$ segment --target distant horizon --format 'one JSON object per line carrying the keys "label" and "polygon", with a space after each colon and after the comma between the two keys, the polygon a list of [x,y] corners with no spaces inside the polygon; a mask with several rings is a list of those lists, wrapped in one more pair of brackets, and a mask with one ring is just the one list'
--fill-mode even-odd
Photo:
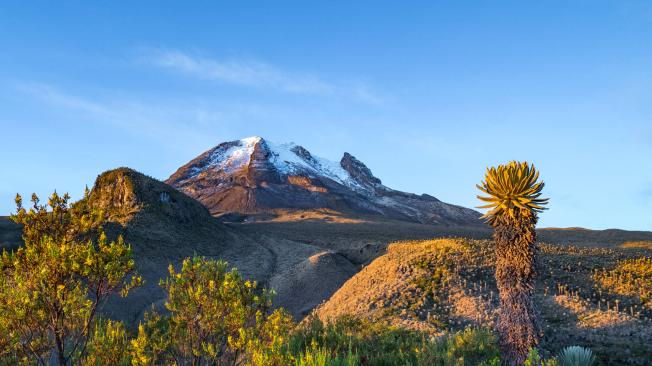
{"label": "distant horizon", "polygon": [[[577,226],[542,226],[540,225],[536,228],[543,230],[550,229],[569,230],[615,230],[638,231],[652,231],[652,230],[646,230],[624,229],[616,227],[598,228],[600,229]],[[198,156],[205,152],[210,150],[220,144],[233,141],[244,140],[255,138],[260,138],[268,142],[284,144],[295,144],[303,147],[310,151],[309,148],[295,141],[286,141],[284,142],[272,141],[260,135],[252,135],[236,139],[223,141],[197,154]],[[122,168],[134,169],[125,165],[103,170],[97,173],[97,177],[104,172]],[[427,194],[439,199],[435,194],[427,192],[408,192],[406,193]],[[75,201],[81,198],[82,194],[78,193],[79,194],[72,194],[71,198]],[[39,197],[43,203],[52,192],[45,195],[39,195]],[[16,192],[23,196],[23,200],[27,202],[31,193],[29,195]],[[152,177],[160,181],[165,181],[168,177]],[[93,187],[94,181],[93,182],[86,184],[82,190],[83,191],[87,185],[89,189]],[[337,162],[340,159],[329,159],[322,156],[317,156],[317,157]],[[474,207],[468,207],[482,213],[484,211]],[[459,205],[458,203],[441,200],[449,204]],[[66,193],[71,194],[67,191],[57,191],[61,194]],[[389,186],[390,189],[402,190],[399,188]],[[0,217],[4,216],[8,218],[9,214],[6,215],[0,214]],[[139,172],[148,175],[147,173],[133,169]],[[382,181],[382,177],[375,176]],[[346,153],[349,151],[342,152],[342,156]],[[29,205],[25,203],[23,205],[29,207]],[[174,173],[174,171],[170,173],[170,175]],[[354,156],[356,154],[350,154]]]}
{"label": "distant horizon", "polygon": [[386,4],[364,1],[349,3],[230,3],[176,4],[149,1],[94,4],[78,1],[29,5],[8,1],[0,4],[0,121],[1,140],[0,215],[12,213],[14,194],[46,196],[56,189],[78,198],[101,172],[125,165],[162,181],[188,161],[221,142],[257,135],[278,143],[294,141],[317,155],[336,162],[346,150],[363,162],[390,188],[418,194],[427,193],[445,202],[471,208],[479,206],[475,185],[481,181],[486,168],[514,160],[534,162],[546,184],[543,194],[550,199],[549,209],[540,215],[539,227],[574,227],[652,231],[652,46],[652,3],[641,1],[615,2],[554,1],[543,4],[511,2],[501,4],[466,1]]}

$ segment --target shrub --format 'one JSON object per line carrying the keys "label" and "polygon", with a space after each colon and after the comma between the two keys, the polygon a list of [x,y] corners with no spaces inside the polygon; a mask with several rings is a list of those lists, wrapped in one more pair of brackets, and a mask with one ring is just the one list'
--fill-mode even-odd
{"label": "shrub", "polygon": [[[50,364],[52,353],[60,366],[75,363],[83,357],[95,324],[94,319],[102,304],[111,296],[119,293],[126,296],[130,289],[140,284],[140,277],[134,274],[135,265],[130,247],[120,237],[117,241],[109,242],[98,227],[101,214],[91,209],[85,204],[87,197],[73,206],[68,203],[69,195],[59,196],[55,191],[46,205],[41,205],[37,196],[32,196],[33,207],[28,210],[22,207],[22,197],[16,196],[17,213],[11,217],[16,222],[23,225],[24,246],[10,253],[3,250],[0,267],[0,345],[6,345],[0,351],[0,358],[41,365]],[[91,230],[100,233],[99,240],[91,240]]]}
{"label": "shrub", "polygon": [[524,366],[558,366],[556,359],[543,360],[540,356],[537,348],[532,348],[529,353],[527,358],[525,361]]}
{"label": "shrub", "polygon": [[125,328],[121,322],[108,320],[99,319],[87,346],[87,353],[83,360],[82,364],[88,366],[94,365],[99,366],[126,366],[131,364],[131,360],[129,356],[129,342]]}
{"label": "shrub", "polygon": [[291,353],[298,358],[303,354],[318,353],[328,350],[332,359],[343,359],[347,357],[349,352],[354,352],[362,364],[385,365],[410,364],[416,364],[416,348],[421,346],[423,340],[422,335],[416,332],[387,326],[379,323],[373,323],[348,316],[345,316],[326,324],[315,318],[310,319],[302,324],[292,335],[289,347]]}
{"label": "shrub", "polygon": [[295,359],[294,366],[355,366],[360,365],[360,358],[350,350],[344,355],[337,355],[333,356],[331,350],[324,348],[312,348],[301,354]]}
{"label": "shrub", "polygon": [[289,335],[295,325],[291,316],[284,309],[276,309],[265,321],[261,322],[261,326],[257,329],[256,334],[248,340],[247,347],[247,357],[252,365],[259,366],[286,365],[291,363],[292,358],[287,350],[287,346],[289,339]]}
{"label": "shrub", "polygon": [[243,279],[235,269],[228,270],[228,264],[223,261],[217,261],[195,256],[184,260],[179,273],[170,265],[168,278],[160,284],[169,292],[165,305],[170,314],[165,316],[152,312],[139,327],[137,338],[132,341],[133,365],[168,363],[200,365],[213,364],[239,364],[245,361],[255,365],[280,365],[289,362],[284,348],[293,323],[289,315],[280,309],[268,315],[271,304],[271,294],[263,289],[259,289],[257,283]]}
{"label": "shrub", "polygon": [[497,339],[491,332],[484,330],[480,330],[467,328],[463,331],[446,336],[434,342],[426,343],[422,351],[418,353],[418,365],[462,366],[469,365],[487,366],[500,365],[500,357],[497,345]]}

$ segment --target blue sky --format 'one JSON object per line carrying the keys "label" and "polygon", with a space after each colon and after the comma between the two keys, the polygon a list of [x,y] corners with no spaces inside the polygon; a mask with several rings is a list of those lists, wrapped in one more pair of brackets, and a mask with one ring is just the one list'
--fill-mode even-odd
{"label": "blue sky", "polygon": [[647,1],[457,1],[393,2],[215,2],[119,1],[111,2],[1,2],[0,11],[0,215],[12,212],[14,193],[45,195],[55,188],[78,197],[101,171],[125,165],[163,180],[190,159],[220,142],[258,134],[276,142],[295,141],[318,155],[337,161],[346,150],[365,162],[386,185],[406,191],[431,194],[443,200],[471,207],[477,205],[475,184],[482,179],[485,167],[514,159],[534,161],[547,185],[544,193],[551,198],[550,209],[541,215],[540,226],[574,226],[652,230],[652,4]]}

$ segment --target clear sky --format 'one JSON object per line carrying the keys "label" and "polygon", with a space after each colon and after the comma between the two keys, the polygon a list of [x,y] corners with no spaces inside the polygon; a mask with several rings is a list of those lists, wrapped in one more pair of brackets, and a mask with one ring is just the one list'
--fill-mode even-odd
{"label": "clear sky", "polygon": [[392,4],[375,1],[259,1],[200,2],[180,1],[43,2],[1,1],[0,10],[0,215],[12,212],[14,193],[45,195],[55,189],[79,196],[101,171],[125,165],[163,180],[185,162],[220,142],[256,135],[278,142],[296,141],[314,154],[337,161],[345,150],[360,158],[389,187],[411,192],[432,194],[442,200],[471,207],[478,205],[475,184],[482,179],[485,167],[515,159],[534,162],[546,183],[545,194],[551,198],[549,210],[541,215],[540,226],[574,226],[652,230],[652,1],[397,1]]}

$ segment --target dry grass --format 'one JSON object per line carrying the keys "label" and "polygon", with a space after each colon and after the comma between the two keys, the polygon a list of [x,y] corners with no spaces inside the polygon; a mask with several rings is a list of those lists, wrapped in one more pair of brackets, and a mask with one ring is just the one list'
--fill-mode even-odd
{"label": "dry grass", "polygon": [[652,241],[627,241],[620,245],[620,247],[625,248],[635,248],[648,249],[652,249]]}
{"label": "dry grass", "polygon": [[489,305],[493,295],[485,296],[480,290],[487,287],[486,281],[473,282],[489,269],[481,264],[482,258],[474,251],[466,250],[466,246],[479,242],[447,239],[441,239],[424,242],[403,242],[390,245],[386,254],[373,262],[350,280],[326,303],[317,310],[316,314],[326,320],[336,318],[345,314],[362,315],[372,320],[381,320],[392,325],[408,327],[438,334],[453,328],[462,328],[466,325],[477,324],[492,325],[494,314]]}
{"label": "dry grass", "polygon": [[580,228],[545,228],[543,229],[537,229],[539,242],[589,247],[618,247],[628,242],[652,242],[652,232],[646,231],[628,231],[616,229],[598,230],[592,230]]}
{"label": "dry grass", "polygon": [[[323,319],[332,319],[348,313],[372,320],[438,334],[458,330],[468,326],[490,326],[494,324],[498,305],[497,292],[493,275],[493,244],[488,240],[441,239],[437,240],[403,242],[390,245],[386,254],[373,262],[350,280],[327,302],[315,311]],[[575,344],[592,347],[605,364],[646,365],[652,354],[649,341],[652,337],[652,323],[647,303],[639,296],[626,291],[634,276],[647,276],[650,269],[648,259],[640,259],[651,253],[645,249],[617,249],[570,247],[540,244],[539,273],[536,291],[536,303],[541,313],[545,332],[542,346],[545,354],[555,353],[563,347]],[[608,285],[593,278],[604,270],[608,275]]]}
{"label": "dry grass", "polygon": [[274,210],[274,215],[268,222],[284,222],[316,221],[326,223],[337,223],[356,224],[369,222],[362,218],[351,217],[334,210],[328,209],[300,210],[282,210]]}
{"label": "dry grass", "polygon": [[630,306],[641,304],[648,313],[652,308],[652,258],[648,257],[640,257],[638,258],[621,260],[617,264],[614,269],[608,269],[596,270],[593,275],[593,279],[600,288],[609,291],[610,293],[629,297]]}

